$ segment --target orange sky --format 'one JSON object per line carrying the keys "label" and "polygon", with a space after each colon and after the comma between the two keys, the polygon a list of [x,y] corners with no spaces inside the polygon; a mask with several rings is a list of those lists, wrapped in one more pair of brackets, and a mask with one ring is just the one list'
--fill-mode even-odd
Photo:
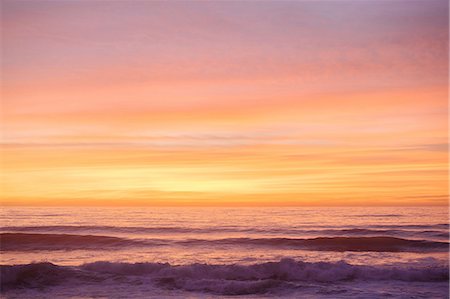
{"label": "orange sky", "polygon": [[359,205],[447,205],[448,33],[448,1],[434,0],[410,1],[273,1],[257,2],[57,1],[21,1],[3,0],[2,8],[2,204],[7,205]]}

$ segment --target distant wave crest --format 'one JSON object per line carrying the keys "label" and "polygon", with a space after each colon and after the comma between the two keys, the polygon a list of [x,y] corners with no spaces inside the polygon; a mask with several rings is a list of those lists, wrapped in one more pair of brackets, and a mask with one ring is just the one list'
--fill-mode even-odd
{"label": "distant wave crest", "polygon": [[287,247],[300,249],[322,251],[364,251],[387,252],[417,252],[424,251],[439,252],[448,250],[449,244],[445,242],[438,242],[422,240],[411,240],[393,237],[321,237],[309,239],[283,238],[231,238],[216,240],[195,240],[185,241],[182,243],[193,244],[200,243],[211,244],[209,243],[228,245],[240,245],[267,246],[285,248]]}
{"label": "distant wave crest", "polygon": [[86,235],[58,234],[5,233],[0,234],[2,251],[56,250],[90,249],[91,250],[117,249],[134,246],[160,246],[169,245],[192,246],[240,246],[282,248],[325,251],[364,251],[387,252],[443,252],[448,251],[449,243],[423,240],[412,240],[393,237],[379,236],[381,237],[323,237],[306,239],[294,238],[230,238],[209,240],[205,239],[172,240],[168,239],[130,239],[108,236]]}
{"label": "distant wave crest", "polygon": [[[106,236],[86,235],[56,234],[42,234],[20,233],[0,233],[1,247],[1,251],[17,251],[40,250],[63,250],[86,249],[101,249],[116,248],[143,245],[150,245],[152,241],[148,240],[144,243],[137,240]],[[152,245],[158,245],[156,242]]]}
{"label": "distant wave crest", "polygon": [[186,234],[239,233],[258,235],[262,234],[269,235],[286,235],[319,236],[391,236],[411,238],[427,238],[447,240],[449,239],[448,227],[443,224],[436,224],[425,226],[410,225],[390,226],[375,226],[371,228],[349,227],[342,228],[338,227],[309,228],[305,227],[293,228],[272,228],[240,227],[178,227],[174,226],[160,227],[138,227],[106,226],[76,226],[66,225],[44,226],[14,226],[4,227],[0,229],[3,232],[44,233],[87,234],[145,234],[159,235],[160,234]]}

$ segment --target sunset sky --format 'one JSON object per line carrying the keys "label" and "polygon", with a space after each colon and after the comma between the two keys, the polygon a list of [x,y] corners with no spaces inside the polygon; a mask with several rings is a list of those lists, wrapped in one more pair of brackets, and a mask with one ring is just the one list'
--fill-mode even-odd
{"label": "sunset sky", "polygon": [[2,0],[2,205],[321,205],[447,205],[448,29],[448,0],[401,1],[186,1],[24,1]]}

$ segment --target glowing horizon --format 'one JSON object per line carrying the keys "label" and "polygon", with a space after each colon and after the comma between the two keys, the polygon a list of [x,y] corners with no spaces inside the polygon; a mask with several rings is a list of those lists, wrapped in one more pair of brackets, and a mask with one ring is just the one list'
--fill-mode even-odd
{"label": "glowing horizon", "polygon": [[448,2],[439,0],[419,1],[385,1],[295,2],[147,2],[10,1],[2,1],[2,205],[93,205],[116,206],[138,205],[173,206],[285,206],[448,205]]}

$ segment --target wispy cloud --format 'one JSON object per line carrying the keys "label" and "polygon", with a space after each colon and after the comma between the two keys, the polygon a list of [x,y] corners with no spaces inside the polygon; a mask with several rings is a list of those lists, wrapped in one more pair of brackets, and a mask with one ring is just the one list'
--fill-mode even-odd
{"label": "wispy cloud", "polygon": [[348,204],[405,203],[408,197],[426,195],[413,202],[436,204],[447,191],[448,85],[448,2],[443,0],[417,1],[330,1],[203,2],[97,1],[6,1],[2,2],[3,65],[2,118],[3,195],[11,202],[40,200],[58,202],[70,198],[124,201],[134,197],[153,203],[174,202],[221,203],[310,204]]}

